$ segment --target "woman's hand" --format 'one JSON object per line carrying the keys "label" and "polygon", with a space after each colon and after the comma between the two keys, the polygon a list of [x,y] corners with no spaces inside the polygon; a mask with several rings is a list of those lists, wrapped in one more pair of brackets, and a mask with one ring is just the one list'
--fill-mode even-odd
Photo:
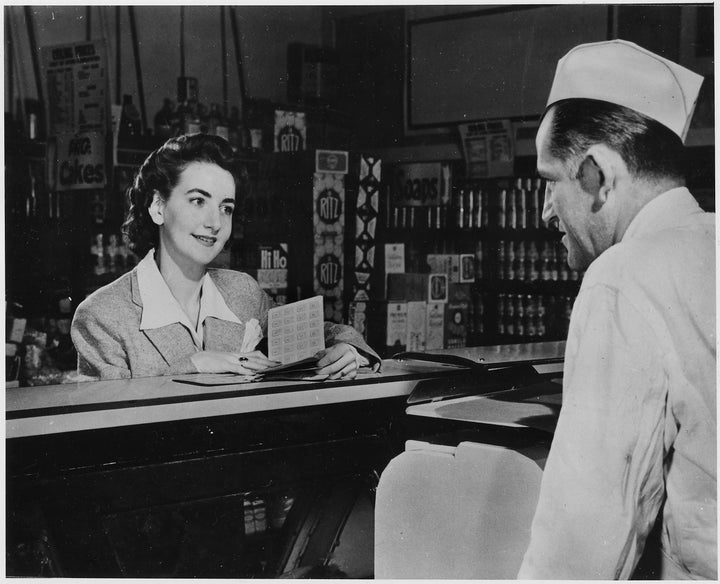
{"label": "woman's hand", "polygon": [[209,351],[200,351],[192,355],[191,360],[198,372],[205,373],[224,373],[228,372],[246,375],[252,375],[269,367],[277,365],[279,363],[270,360],[260,351],[255,351],[244,353]]}
{"label": "woman's hand", "polygon": [[321,351],[316,354],[318,361],[317,365],[319,369],[316,374],[318,378],[335,379],[341,379],[346,380],[355,378],[360,366],[356,349],[347,343],[337,343]]}

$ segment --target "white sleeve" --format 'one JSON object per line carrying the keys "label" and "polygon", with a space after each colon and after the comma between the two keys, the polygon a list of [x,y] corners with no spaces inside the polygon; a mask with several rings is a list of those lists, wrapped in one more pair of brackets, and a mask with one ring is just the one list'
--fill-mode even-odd
{"label": "white sleeve", "polygon": [[654,334],[632,303],[617,290],[603,285],[596,285],[580,293],[573,311],[566,352],[562,409],[545,469],[529,547],[525,555],[518,577],[550,579],[613,579],[630,577],[642,552],[645,540],[654,522],[663,499],[664,418],[667,383]]}

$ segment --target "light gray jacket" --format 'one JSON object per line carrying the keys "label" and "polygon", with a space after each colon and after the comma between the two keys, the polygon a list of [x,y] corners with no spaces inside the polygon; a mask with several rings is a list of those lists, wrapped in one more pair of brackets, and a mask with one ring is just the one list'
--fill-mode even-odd
{"label": "light gray jacket", "polygon": [[[154,329],[140,330],[142,307],[136,270],[135,269],[93,293],[78,306],[71,326],[71,336],[78,353],[78,373],[102,379],[107,379],[184,374],[197,372],[190,358],[196,351],[190,332],[182,325],[177,323]],[[206,350],[233,352],[240,352],[246,324],[252,317],[259,320],[264,335],[267,335],[267,310],[272,307],[272,300],[249,274],[225,269],[210,269],[209,273],[229,308],[243,324],[239,324],[211,317],[205,320],[204,341]],[[355,347],[372,362],[379,362],[379,357],[364,341],[359,333],[352,327],[325,322],[325,338],[327,346],[339,342],[347,342]]]}

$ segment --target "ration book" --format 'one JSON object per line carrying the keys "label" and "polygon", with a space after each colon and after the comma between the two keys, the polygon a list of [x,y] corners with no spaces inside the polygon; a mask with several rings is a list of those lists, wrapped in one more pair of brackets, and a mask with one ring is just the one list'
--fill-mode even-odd
{"label": "ration book", "polygon": [[312,298],[272,308],[268,311],[268,358],[285,364],[311,357],[321,350],[325,348],[324,337],[323,296],[316,296]]}

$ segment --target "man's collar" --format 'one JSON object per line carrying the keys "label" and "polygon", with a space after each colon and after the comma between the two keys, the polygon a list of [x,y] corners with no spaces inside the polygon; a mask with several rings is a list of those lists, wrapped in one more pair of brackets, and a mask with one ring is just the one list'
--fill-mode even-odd
{"label": "man's collar", "polygon": [[647,203],[637,214],[633,219],[623,235],[623,240],[644,235],[650,232],[654,232],[677,225],[678,219],[694,213],[702,212],[696,200],[686,187],[678,187],[667,191],[659,195]]}

